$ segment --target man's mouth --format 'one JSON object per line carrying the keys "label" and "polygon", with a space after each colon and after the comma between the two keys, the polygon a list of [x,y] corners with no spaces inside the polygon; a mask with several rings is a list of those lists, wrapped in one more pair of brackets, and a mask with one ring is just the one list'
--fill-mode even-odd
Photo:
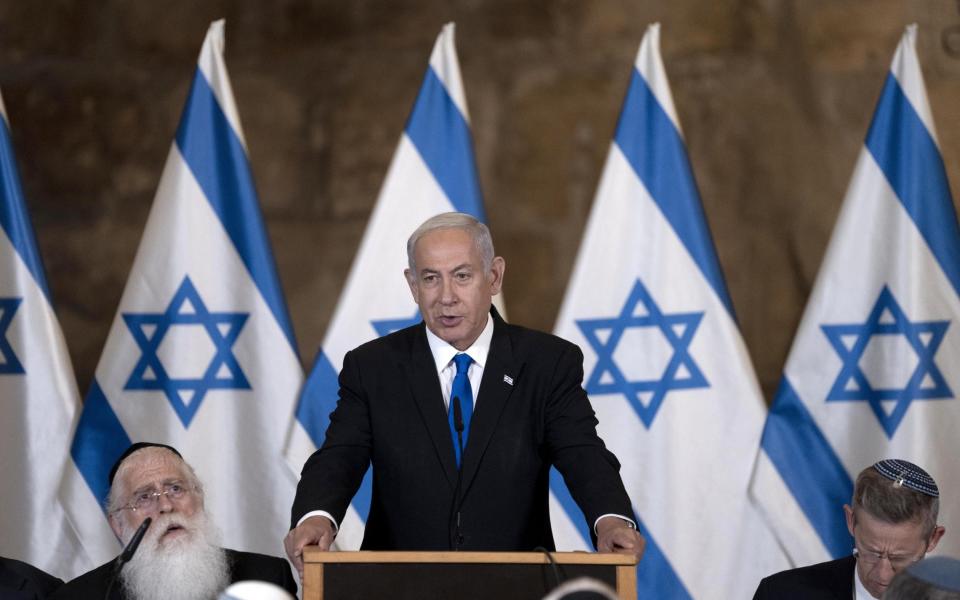
{"label": "man's mouth", "polygon": [[441,315],[439,318],[440,322],[446,327],[451,327],[456,326],[464,318],[460,316],[449,316]]}
{"label": "man's mouth", "polygon": [[161,540],[165,539],[171,536],[175,536],[174,537],[186,532],[186,529],[181,525],[177,523],[172,523],[161,533],[160,538]]}

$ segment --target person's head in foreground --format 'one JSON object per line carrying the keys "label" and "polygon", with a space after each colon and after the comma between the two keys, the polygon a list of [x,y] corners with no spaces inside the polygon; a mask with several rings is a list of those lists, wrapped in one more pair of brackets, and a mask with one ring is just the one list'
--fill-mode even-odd
{"label": "person's head in foreground", "polygon": [[960,600],[960,559],[945,557],[931,557],[931,558],[912,564],[895,576],[882,597],[885,600]]}
{"label": "person's head in foreground", "polygon": [[217,600],[294,600],[294,597],[282,588],[272,583],[260,581],[241,581],[232,584],[220,594]]}
{"label": "person's head in foreground", "polygon": [[146,518],[151,517],[152,521],[131,561],[121,570],[120,581],[128,597],[138,600],[190,598],[213,598],[229,584],[230,572],[226,554],[219,544],[219,535],[204,509],[204,490],[194,471],[174,448],[159,444],[139,443],[131,446],[120,458],[111,471],[108,504],[109,524],[125,546]]}
{"label": "person's head in foreground", "polygon": [[605,583],[597,579],[586,577],[579,577],[563,583],[551,591],[543,600],[617,600],[617,596],[614,590]]}
{"label": "person's head in foreground", "polygon": [[944,528],[937,524],[939,505],[939,490],[933,478],[921,468],[904,460],[888,459],[878,462],[864,470],[857,476],[851,505],[844,505],[847,527],[854,540],[854,553],[857,557],[856,572],[865,589],[876,598],[880,598],[896,574],[924,558],[927,553],[933,550],[944,533]]}

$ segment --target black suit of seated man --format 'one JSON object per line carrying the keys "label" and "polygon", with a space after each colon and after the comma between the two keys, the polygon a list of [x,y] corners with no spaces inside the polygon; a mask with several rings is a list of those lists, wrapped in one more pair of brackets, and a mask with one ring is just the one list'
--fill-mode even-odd
{"label": "black suit of seated man", "polygon": [[[538,546],[553,548],[548,505],[550,466],[557,467],[594,530],[598,550],[622,552],[640,558],[644,542],[635,527],[631,504],[619,475],[619,463],[596,434],[596,418],[582,385],[582,353],[575,345],[548,334],[505,323],[492,307],[492,298],[500,291],[505,265],[502,257],[496,257],[487,227],[468,215],[449,212],[429,219],[412,234],[407,247],[409,268],[404,273],[425,322],[360,346],[346,355],[340,375],[340,397],[321,448],[305,463],[292,512],[292,529],[285,540],[288,556],[300,570],[302,548],[310,543],[328,549],[369,464],[373,466],[373,494],[362,547],[366,549],[433,550],[532,550]],[[455,396],[471,414],[466,435],[460,468],[448,407]],[[468,354],[469,395],[456,395],[458,366],[454,366],[456,354]]]}
{"label": "black suit of seated man", "polygon": [[15,559],[0,557],[0,600],[41,600],[48,597],[55,590],[63,584],[62,580],[24,562]]}

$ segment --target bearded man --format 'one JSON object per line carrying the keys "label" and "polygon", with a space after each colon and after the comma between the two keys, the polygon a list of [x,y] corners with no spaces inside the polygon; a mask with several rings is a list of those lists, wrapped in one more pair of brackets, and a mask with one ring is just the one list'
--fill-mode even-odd
{"label": "bearded man", "polygon": [[216,598],[232,581],[261,580],[279,585],[295,595],[297,588],[289,564],[281,558],[226,549],[219,546],[219,534],[204,508],[204,490],[193,469],[173,447],[152,443],[135,443],[124,452],[110,471],[110,492],[108,498],[108,517],[111,528],[125,546],[146,518],[151,517],[152,521],[132,559],[117,572],[117,561],[112,561],[78,577],[61,587],[53,597],[57,599],[70,598],[125,600],[199,600]]}

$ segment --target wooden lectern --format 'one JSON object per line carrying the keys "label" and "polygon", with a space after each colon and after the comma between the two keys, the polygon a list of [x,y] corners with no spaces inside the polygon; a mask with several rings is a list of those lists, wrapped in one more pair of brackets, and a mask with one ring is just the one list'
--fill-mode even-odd
{"label": "wooden lectern", "polygon": [[539,600],[556,586],[558,577],[565,580],[583,576],[599,579],[614,588],[621,600],[636,600],[636,562],[627,555],[578,552],[550,552],[557,571],[544,552],[383,552],[359,551],[324,552],[306,547],[304,552],[303,600],[490,600]]}

